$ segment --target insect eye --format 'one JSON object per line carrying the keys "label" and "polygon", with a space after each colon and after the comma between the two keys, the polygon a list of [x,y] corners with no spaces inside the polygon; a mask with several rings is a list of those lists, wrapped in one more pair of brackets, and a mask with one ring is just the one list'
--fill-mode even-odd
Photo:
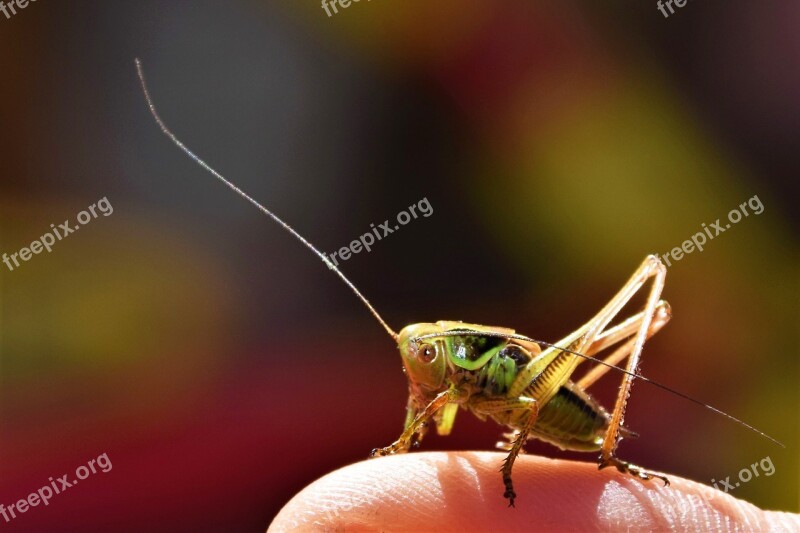
{"label": "insect eye", "polygon": [[436,356],[436,351],[434,346],[430,344],[422,344],[419,348],[417,353],[418,359],[423,362],[428,363],[432,361]]}

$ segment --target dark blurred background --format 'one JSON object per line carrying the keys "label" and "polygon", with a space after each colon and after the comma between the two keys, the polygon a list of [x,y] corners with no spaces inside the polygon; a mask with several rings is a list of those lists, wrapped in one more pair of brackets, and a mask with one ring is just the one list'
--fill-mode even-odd
{"label": "dark blurred background", "polygon": [[[620,446],[624,459],[709,484],[769,456],[776,472],[741,485],[732,494],[769,509],[800,511],[798,443],[798,174],[800,170],[800,4],[793,2],[692,2],[665,20],[653,2],[407,1],[362,1],[328,18],[318,2],[120,1],[42,2],[0,20],[0,252],[12,253],[105,196],[115,209],[11,272],[1,263],[0,503],[9,504],[105,452],[114,466],[8,523],[18,530],[258,530],[305,484],[396,439],[404,418],[406,384],[395,347],[351,293],[305,248],[189,160],[159,132],[146,110],[132,62],[140,56],[161,114],[186,144],[326,252],[336,250],[425,196],[435,210],[341,265],[392,326],[445,319],[505,326],[553,342],[592,317],[648,253],[665,253],[756,194],[765,207],[669,268],[665,294],[675,318],[645,349],[642,373],[744,419],[788,445],[785,450],[701,408],[642,383],[635,386],[625,422],[642,436]],[[427,437],[423,449],[491,449],[501,429],[461,413],[450,438]],[[610,408],[619,379],[609,374],[595,389]],[[563,454],[544,444],[532,444],[530,452],[595,461],[594,454]]]}

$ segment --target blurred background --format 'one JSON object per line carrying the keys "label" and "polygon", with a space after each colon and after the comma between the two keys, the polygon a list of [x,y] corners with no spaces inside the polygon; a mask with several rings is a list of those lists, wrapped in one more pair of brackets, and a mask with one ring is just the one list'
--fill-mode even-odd
{"label": "blurred background", "polygon": [[[407,1],[361,1],[328,18],[318,2],[195,1],[87,2],[36,2],[0,24],[0,253],[11,254],[105,196],[113,211],[12,271],[0,263],[0,502],[8,505],[105,452],[113,466],[13,520],[16,530],[264,530],[277,511],[305,484],[396,439],[402,427],[407,388],[396,347],[344,285],[304,247],[188,159],[160,133],[147,112],[132,61],[140,56],[161,115],[186,144],[326,252],[334,251],[425,197],[434,215],[413,222],[340,266],[393,326],[445,319],[504,326],[553,342],[585,322],[612,296],[647,253],[664,254],[756,194],[765,207],[669,267],[664,295],[675,311],[673,321],[645,347],[642,373],[748,421],[788,445],[784,450],[740,426],[642,382],[634,387],[625,422],[642,436],[619,447],[622,458],[708,484],[770,456],[776,472],[741,485],[732,494],[768,509],[800,511],[798,363],[798,176],[800,172],[800,3],[696,1],[665,19],[653,2]],[[428,436],[423,449],[492,449],[501,429],[462,413],[450,438]],[[610,408],[619,379],[611,373],[596,387],[597,396]],[[595,454],[569,454],[532,442],[530,452],[595,462]]]}

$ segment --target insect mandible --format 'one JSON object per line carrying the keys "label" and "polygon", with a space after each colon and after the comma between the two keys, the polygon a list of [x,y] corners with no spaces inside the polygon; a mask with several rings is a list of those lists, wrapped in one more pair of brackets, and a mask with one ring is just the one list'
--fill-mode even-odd
{"label": "insect mandible", "polygon": [[[137,58],[136,67],[149,109],[161,130],[180,148],[201,166],[280,225],[319,257],[358,297],[397,344],[409,383],[409,394],[404,430],[398,439],[387,447],[372,449],[371,457],[403,453],[422,441],[431,420],[440,435],[450,434],[459,408],[468,410],[481,419],[490,418],[511,430],[497,446],[509,452],[501,468],[506,497],[513,508],[516,496],[512,480],[513,465],[528,438],[538,438],[562,449],[599,453],[598,468],[612,467],[643,480],[659,479],[668,485],[668,477],[619,459],[615,453],[620,439],[637,435],[624,426],[624,415],[633,379],[640,379],[714,411],[783,446],[780,442],[735,417],[638,374],[637,369],[645,342],[669,321],[671,314],[668,303],[660,299],[667,270],[656,256],[649,254],[613,298],[589,321],[559,342],[549,343],[517,334],[513,329],[450,321],[409,325],[397,333],[386,323],[369,302],[331,261],[291,227],[212,168],[190,150],[169,130],[156,111],[145,82],[141,64]],[[622,379],[613,410],[609,413],[585,390],[612,368],[621,373]],[[649,281],[650,285],[644,310],[611,326],[622,309]],[[589,360],[597,365],[575,382],[571,378],[579,363]],[[594,357],[608,351],[604,358]]]}

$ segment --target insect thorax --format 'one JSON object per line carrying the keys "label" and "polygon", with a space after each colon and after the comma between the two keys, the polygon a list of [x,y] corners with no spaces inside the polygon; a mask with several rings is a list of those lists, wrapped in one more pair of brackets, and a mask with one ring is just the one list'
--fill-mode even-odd
{"label": "insect thorax", "polygon": [[481,393],[487,396],[503,395],[508,391],[520,370],[532,359],[530,353],[522,347],[502,338],[475,335],[448,337],[446,344],[448,359],[455,373],[474,387],[473,393]]}

